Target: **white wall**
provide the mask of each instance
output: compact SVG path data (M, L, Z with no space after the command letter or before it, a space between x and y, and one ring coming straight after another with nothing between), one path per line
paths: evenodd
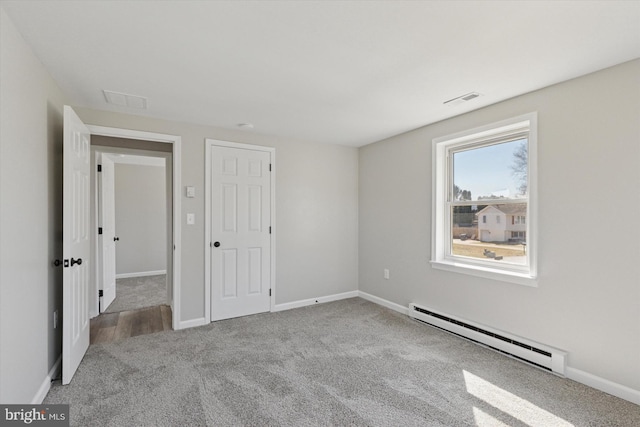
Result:
M640 59L531 93L361 148L360 152L359 289L404 306L411 302L418 303L568 351L570 367L640 391L640 229L635 224L640 215ZM539 209L539 285L534 288L433 269L429 265L431 242L431 147L432 139L534 111L538 112ZM390 280L383 280L383 268L390 268Z
M181 322L204 317L204 204L205 138L276 147L276 254L277 258L276 277L276 303L279 304L357 290L358 236L358 150L354 148L283 140L254 133L203 126L81 108L75 108L81 119L88 124L178 135L182 137L182 186L195 186L196 198L186 198L182 190L182 231ZM195 212L196 225L186 225L186 215Z
M115 218L116 236L120 238L116 245L116 275L136 273L154 272L166 270L167 266L166 249L166 196L165 166L157 166L115 163Z
M62 93L34 55L1 7L0 9L0 343L0 403L31 403L41 387L49 385L44 381L61 352L61 328L53 330L53 310L61 309L62 293L62 270L51 265L52 260L62 257L61 233L62 223L62 107L64 100Z

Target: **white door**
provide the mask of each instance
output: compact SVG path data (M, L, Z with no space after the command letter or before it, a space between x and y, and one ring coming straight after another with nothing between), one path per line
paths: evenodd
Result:
M263 151L213 146L211 160L211 253L212 321L270 311L271 266L271 190L270 153Z
M116 297L116 266L115 259L117 238L115 232L115 173L114 162L108 155L103 153L101 156L101 171L98 175L100 180L100 223L102 228L101 243L102 269L102 287L103 295L100 301L100 312L103 313Z
M62 384L69 384L89 345L89 289L90 235L89 227L90 157L90 132L70 107L64 106L63 158L63 267L63 332L62 359Z

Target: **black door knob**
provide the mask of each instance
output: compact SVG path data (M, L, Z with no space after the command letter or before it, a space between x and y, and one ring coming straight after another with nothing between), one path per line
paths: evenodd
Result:
M74 266L76 264L80 265L82 264L82 260L81 258L77 259L71 258L71 266Z
M57 259L53 261L53 265L57 267L62 265L62 261Z
M115 241L119 241L119 237L114 237L113 240Z
M215 242L214 245L214 247L219 247L220 246L220 242Z

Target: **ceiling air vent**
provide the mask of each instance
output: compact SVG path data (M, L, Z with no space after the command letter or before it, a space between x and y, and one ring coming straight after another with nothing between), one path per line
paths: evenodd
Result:
M478 97L482 95L476 92L471 92L455 98L454 98L444 102L443 104L446 105L457 105L467 101L469 101Z
M119 106L140 109L147 109L147 98L140 96L128 94L112 91L107 90L103 90L104 95L107 103Z

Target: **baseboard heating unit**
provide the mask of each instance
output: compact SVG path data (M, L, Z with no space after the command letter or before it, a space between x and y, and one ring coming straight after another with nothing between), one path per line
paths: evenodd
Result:
M541 368L560 376L565 376L567 353L560 350L500 331L496 330L412 303L409 306L409 316L415 319L490 348L517 359Z

